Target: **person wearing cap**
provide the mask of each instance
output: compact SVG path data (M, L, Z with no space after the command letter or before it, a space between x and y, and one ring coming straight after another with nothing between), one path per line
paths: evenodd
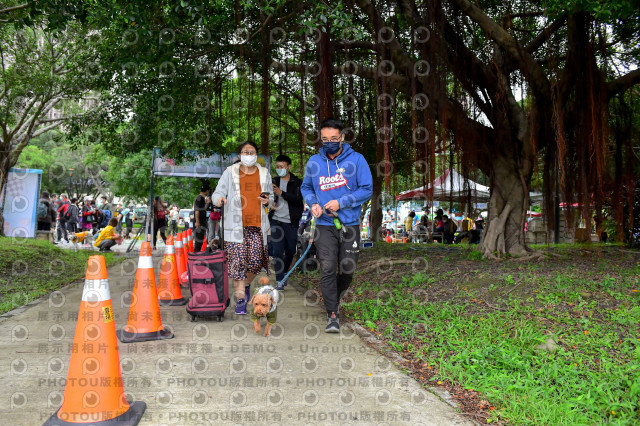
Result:
M360 250L360 220L362 204L371 198L373 191L373 186L371 170L364 156L354 151L349 144L344 143L343 124L338 120L331 118L321 122L320 130L322 145L318 153L309 159L301 189L305 202L311 206L312 213L317 219L317 236L314 242L320 264L321 273L320 284L327 314L326 333L339 333L339 307L340 301L352 282Z
M239 145L240 162L235 163L225 169L211 198L217 206L223 206L224 228L224 246L229 262L229 276L233 281L236 300L236 315L246 315L246 306L250 296L250 284L263 267L269 274L269 262L267 244L267 234L270 228L269 220L265 209L273 206L274 199L272 183L269 171L258 163L258 149L255 143L247 141Z

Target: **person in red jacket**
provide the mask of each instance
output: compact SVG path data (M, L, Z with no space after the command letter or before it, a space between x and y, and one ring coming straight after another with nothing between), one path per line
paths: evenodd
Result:
M67 228L67 224L68 220L64 217L70 204L67 194L63 193L60 197L60 203L57 209L58 215L57 241L60 242L68 243Z

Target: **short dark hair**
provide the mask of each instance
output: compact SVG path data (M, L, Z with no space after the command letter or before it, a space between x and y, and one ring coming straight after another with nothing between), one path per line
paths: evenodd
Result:
M113 227L117 226L118 222L118 219L115 217L113 217L109 220L108 225Z
M250 145L251 146L258 152L258 146L252 141L244 141L239 144L238 150L238 154L240 154L243 149L246 145Z
M289 165L293 164L292 163L292 161L290 157L284 154L281 154L276 157L276 162L285 162Z
M337 119L333 118L328 118L322 122L320 126L320 130L324 128L333 128L339 130L341 133L344 128L344 127L341 121Z
M41 198L48 199L50 196L49 192L47 191L43 191L41 194Z
M74 204L77 202L77 198L76 197L72 197L70 200L71 203Z
M416 215L417 214L413 211L412 210L409 214L409 217L415 217Z

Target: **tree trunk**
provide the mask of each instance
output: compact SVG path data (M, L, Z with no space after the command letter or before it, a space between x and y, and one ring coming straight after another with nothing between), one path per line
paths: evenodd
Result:
M261 123L261 153L266 155L270 152L269 135L269 100L270 96L269 83L269 44L263 41L262 48L262 70L261 68L262 87L261 94L262 92L261 113L262 118ZM267 40L268 40L268 30L265 26L263 40Z
M383 216L382 213L382 188L383 180L379 178L374 178L373 181L372 196L370 206L370 221L369 223L371 239L374 241L383 241L381 230Z
M300 176L304 176L304 169L306 162L307 141L306 134L307 130L306 128L305 111L305 107L304 102L300 102L299 116L300 130L299 136L300 152ZM305 73L303 68L300 73L300 77L301 99L304 100L305 98ZM303 52L300 59L303 64L305 57Z
M629 237L629 246L635 248L640 248L640 179L636 183L634 193L634 201L632 206L628 206L632 210L633 220Z
M328 118L333 117L333 67L330 42L329 34L321 31L319 40L317 44L318 61L320 67L320 71L316 79L316 88L319 99L318 118L319 123Z
M2 198L0 198L0 207L4 204L4 199L6 196L5 192L8 179L9 170L13 165L11 162L9 155L0 157L0 194L2 194ZM0 208L0 232L0 236L5 236L4 231L4 222L5 222L3 209Z
M515 157L509 158L503 156L496 158L493 167L493 172L491 176L491 195L489 203L487 220L479 248L484 257L494 258L506 254L521 256L528 253L524 236L524 225L526 218L526 212L529 202L529 188L530 176L526 176L526 171L532 169L530 164L521 165Z

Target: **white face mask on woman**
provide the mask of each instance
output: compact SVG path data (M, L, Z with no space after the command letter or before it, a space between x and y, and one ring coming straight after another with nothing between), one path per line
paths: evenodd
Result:
M248 167L251 167L255 165L257 161L257 155L241 155L240 157L242 164L243 164Z

